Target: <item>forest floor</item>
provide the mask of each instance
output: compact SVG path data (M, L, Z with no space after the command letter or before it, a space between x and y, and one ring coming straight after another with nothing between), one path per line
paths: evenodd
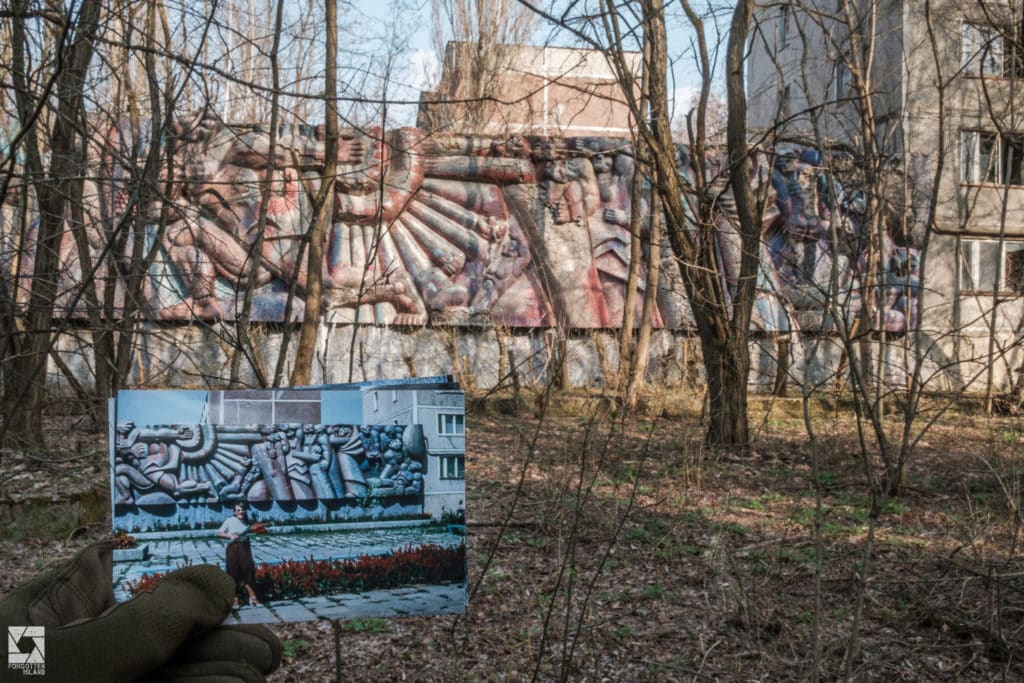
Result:
M853 411L817 404L811 412L813 447L797 401L757 402L752 408L753 454L715 453L702 449L699 411L666 402L657 417L622 418L603 401L579 401L561 411L557 395L545 416L473 408L467 415L467 527L471 597L466 616L291 624L272 627L285 644L286 660L270 681L325 681L333 678L337 660L346 680L580 680L779 681L841 678L847 666L853 680L1024 680L1024 570L1021 503L1024 490L1024 418L987 418L930 406L920 413L914 429L937 417L908 460L901 494L878 502L874 520L868 478L882 472L872 435L865 433L870 459L862 458ZM20 507L7 503L4 540L0 540L0 596L51 562L106 534L105 434L97 434L63 446L57 459L7 456L0 477L0 501L23 496ZM903 422L892 415L884 427L897 438ZM340 652L335 651L334 629L340 630Z

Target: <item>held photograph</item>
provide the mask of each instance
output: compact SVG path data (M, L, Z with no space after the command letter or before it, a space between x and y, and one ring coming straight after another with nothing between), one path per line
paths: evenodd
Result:
M244 623L464 613L466 597L464 397L455 383L414 383L258 391L121 391L116 400L110 451L112 518L117 543L112 584L119 601L151 588L167 573L191 564L213 564L226 570L236 582L236 603L226 623Z

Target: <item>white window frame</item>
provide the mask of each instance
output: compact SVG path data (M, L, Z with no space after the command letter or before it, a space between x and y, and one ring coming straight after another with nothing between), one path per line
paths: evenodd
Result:
M992 183L1000 182L1001 174L1001 158L998 134L989 131L973 130L962 130L961 135L961 182L973 184ZM993 152L989 156L989 163L986 167L982 165L982 145L995 143Z
M438 420L437 427L438 434L445 436L461 436L465 435L465 420L464 413L437 413Z
M964 75L980 77L1003 77L1006 72L1004 41L1003 36L998 28L994 26L963 22L961 30L961 65Z
M455 454L451 455L442 455L438 456L440 460L440 479L445 480L454 480L465 479L465 458L464 454Z
M1016 187L1024 186L1024 134L1000 134L992 131L976 130L962 130L961 135L961 182L971 184L1006 184ZM983 162L986 147L988 162L986 166Z
M988 238L962 238L961 243L961 261L958 265L958 280L960 291L964 293L989 293L993 291L991 284L983 282L980 286L973 281L975 273L981 273L981 261L982 251L979 247L983 245L999 245L1000 240ZM1010 270L1008 260L1008 256L1013 253L1020 253L1019 258L1024 259L1024 240L1004 239L1000 247L998 256L1003 264L999 286L999 292L1009 294L1024 294L1024 262L1018 275L1016 286L1009 280Z

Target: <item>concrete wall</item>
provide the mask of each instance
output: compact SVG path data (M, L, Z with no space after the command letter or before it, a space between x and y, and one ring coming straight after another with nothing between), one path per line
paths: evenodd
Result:
M490 389L500 382L499 367L505 371L504 382L511 386L509 358L513 360L516 377L524 388L538 387L552 380L558 363L558 345L554 331L501 331L501 344L495 330L421 328L412 330L376 326L322 325L312 380L316 384L415 376L454 374L468 389ZM140 335L129 386L219 388L228 384L231 347L213 326L167 326L155 324ZM606 374L617 366L618 350L616 333L604 331L583 331L570 335L566 347L571 385L582 387L602 387ZM688 369L699 356L697 340L683 333L655 330L651 346L649 377L659 385L674 386L681 384ZM57 345L60 356L79 381L88 387L92 382L91 333L87 329L70 331L61 336ZM279 329L259 327L255 336L259 356L267 367L273 369L284 333ZM68 382L53 362L49 371L50 383L70 390ZM249 365L243 362L242 380L247 386L256 387L256 376Z
M554 335L540 331L504 333L503 348L492 331L418 329L411 331L365 326L357 332L353 381L410 376L453 374L470 390L487 391L499 385L499 360L502 348L506 349L503 386L512 388L507 362L510 351L515 362L517 379L524 390L537 389L556 379L557 345ZM928 289L920 337L928 387L937 391L983 390L986 377L983 371L988 357L987 319L980 314L991 310L991 301L980 296L961 306L962 333L953 335L954 307L950 299ZM208 328L180 327L161 329L147 337L134 366L131 384L166 387L216 387L227 385L228 350ZM798 394L800 382L806 381L811 389L829 389L840 381L841 342L834 335L796 334L754 337L751 342L750 390L769 394L776 381L781 339L788 342L787 384L790 395ZM655 387L691 391L699 397L702 373L699 339L686 334L656 331L652 340L648 379ZM570 382L573 387L601 389L618 364L618 341L612 332L575 333L566 343ZM321 332L329 341L321 347L313 378L314 383L349 382L348 368L352 326L322 328ZM887 342L886 374L898 389L913 366L915 335L892 335ZM80 331L61 338L62 356L84 384L92 381L87 362L88 331ZM1010 345L1005 353L996 353L994 381L998 390L1005 390L1024 358L1016 346ZM999 328L1006 339L1014 336L1017 322L1024 316L1022 301L1014 300L999 307ZM274 331L264 333L259 348L272 367L282 332ZM71 388L60 371L51 363L48 379L56 391L71 395ZM935 252L953 248L946 240L936 240ZM254 386L255 376L247 370L243 379Z

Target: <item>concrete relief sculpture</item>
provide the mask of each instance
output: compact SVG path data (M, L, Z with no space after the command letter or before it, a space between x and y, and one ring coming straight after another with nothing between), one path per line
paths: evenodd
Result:
M345 132L339 144L337 189L325 241L322 272L325 321L403 325L450 324L531 327L615 328L623 320L630 255L634 162L628 141L602 138L530 138L426 137L420 130ZM269 131L258 126L234 126L206 118L165 132L159 140L169 158L147 166L154 142L147 123L120 122L90 141L84 203L69 219L60 248L59 316L86 317L97 303L119 310L125 301L141 301L144 315L164 321L214 321L237 319L251 293L251 321L301 320L308 277L304 243L326 159L323 127L281 126L272 149ZM864 233L865 197L830 175L818 151L782 148L774 156L758 151L750 165L752 180L770 182L776 209L766 213L754 326L766 332L834 329L835 321L825 313L834 261L840 274L834 291L852 320L861 312L860 283L872 281L872 327L898 333L917 325L918 252L910 244L898 245L888 238L871 253ZM338 461L321 468L328 451L337 452L339 435L309 437L303 428L300 450L293 436L264 434L246 469L258 493L272 497L334 491L344 479ZM191 486L206 482L172 470L170 463L187 456L187 438L157 440L140 432L119 462L125 490L172 496L210 495ZM0 261L8 295L27 304L34 246L33 207L23 193L11 190L0 212ZM709 183L722 191L716 204L716 245L724 290L735 292L741 249L727 180L711 159ZM665 239L653 325L681 330L692 325L678 268ZM644 188L637 236L649 235L649 188ZM216 434L235 449L253 435ZM679 148L683 180L693 173L684 147ZM291 461L292 470L274 465L287 443ZM840 225L837 249L830 248L830 219ZM90 291L82 295L74 287L91 276ZM645 277L641 270L636 301L642 302Z
M867 202L863 191L855 186L845 187L828 169L849 166L849 160L832 160L827 166L818 150L782 148L775 155L772 179L779 216L765 231L764 242L767 247L772 283L795 313L799 328L828 332L840 323L852 328L864 310L864 283L870 282L871 312L870 329L898 333L917 328L920 292L919 250L910 245L897 246L890 235L900 223L891 212L881 208L879 218L885 231L879 244L872 250ZM842 314L838 321L826 310L831 297ZM835 249L830 248L829 230L832 220L837 225ZM833 261L837 278L832 282Z
M139 426L127 421L117 424L114 451L115 505L155 506L194 503L276 502L381 498L423 494L423 469L427 452L422 426L325 425L293 424L235 426L227 425Z

